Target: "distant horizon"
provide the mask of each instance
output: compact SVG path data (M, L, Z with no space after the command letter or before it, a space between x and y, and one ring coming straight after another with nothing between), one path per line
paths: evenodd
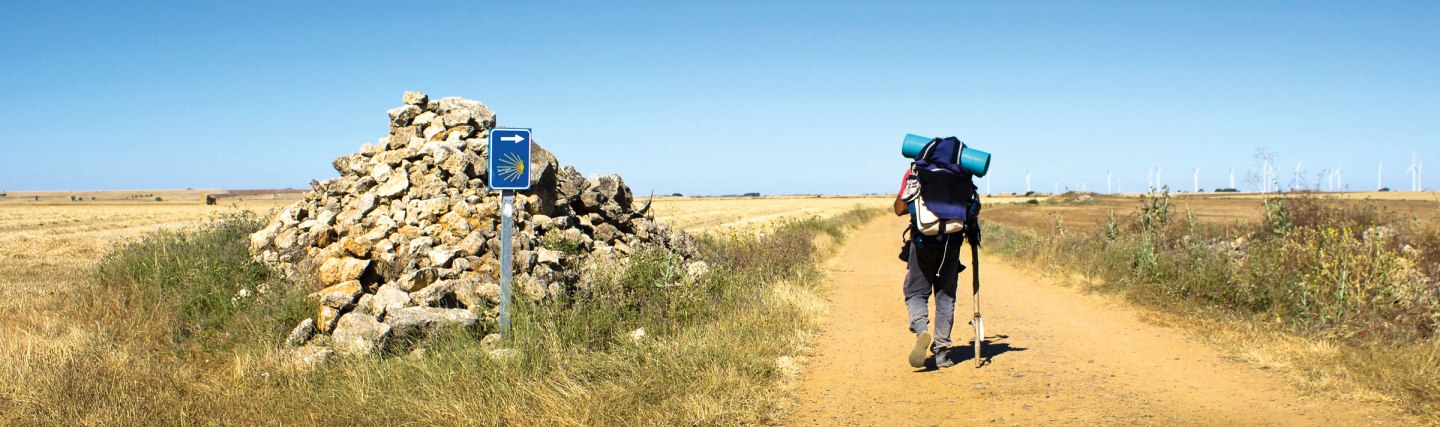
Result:
M101 189L87 190L65 189L23 190L0 190L0 194L41 193L113 193L136 192L183 192L216 191L234 192L273 191L277 193L304 193L312 190L303 188L153 188L149 189ZM1334 190L1288 189L1279 192L1239 191L1216 191L1216 189L1203 189L1199 192L1187 191L1178 191L1172 189L1169 194L1176 195L1196 194L1205 195L1243 195L1268 194L1319 193L1323 194L1382 193L1417 193L1436 192L1440 190L1402 190L1390 189L1385 191L1373 190ZM889 197L895 195L890 193L762 193L757 197ZM1086 194L1125 196L1151 194L1151 192L1114 192L1070 190L1061 192L1033 191L1034 195L1053 196L1073 193ZM715 194L701 193L691 194L679 193L683 197L702 197L709 198L732 197L736 198L751 197L743 193L729 194ZM1001 196L1028 197L1024 192L994 192L990 194L981 191L982 196L994 195ZM654 197L675 197L674 192L663 194L657 192ZM649 197L648 193L635 193L635 199Z

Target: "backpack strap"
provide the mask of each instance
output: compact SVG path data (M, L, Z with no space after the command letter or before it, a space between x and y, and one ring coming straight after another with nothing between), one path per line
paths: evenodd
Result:
M928 164L928 159L935 149L938 144L941 140L941 138L933 138L922 150L919 156L917 156L917 160L925 160Z

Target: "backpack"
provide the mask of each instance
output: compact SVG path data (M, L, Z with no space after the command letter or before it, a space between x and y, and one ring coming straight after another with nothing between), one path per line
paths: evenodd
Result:
M964 170L958 162L959 156L966 144L954 137L932 139L911 164L911 168L920 185L919 195L908 204L912 219L913 230L925 236L937 236L965 232L972 240L972 244L978 244L979 235L978 218L980 202L972 174Z

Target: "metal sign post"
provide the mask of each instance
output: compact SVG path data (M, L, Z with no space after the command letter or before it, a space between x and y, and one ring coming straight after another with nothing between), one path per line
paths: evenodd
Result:
M512 242L513 238L514 190L530 190L531 129L491 129L489 142L488 179L490 189L501 190L500 209L502 218L500 232L500 282L499 323L500 333L503 337L508 334L510 326L509 306L512 298L513 254Z
M514 190L501 190L501 211L502 217L500 233L501 242L500 247L500 279L499 326L502 336L508 334L510 325L509 308L511 296L513 261L512 236L513 232L513 212Z

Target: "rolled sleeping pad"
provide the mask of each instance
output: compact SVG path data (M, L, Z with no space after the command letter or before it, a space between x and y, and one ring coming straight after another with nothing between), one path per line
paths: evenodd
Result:
M990 154L986 152L970 148L967 146L961 151L959 163L963 169L977 177L984 177L988 171L990 160Z
M911 134L907 134L902 143L902 155L906 158L914 159L919 155L924 148L932 139L927 137Z
M965 146L962 150L957 163L966 171L977 177L984 177L988 170L991 154ZM907 134L902 142L902 156L913 159L917 157L928 143L934 139L912 134Z

